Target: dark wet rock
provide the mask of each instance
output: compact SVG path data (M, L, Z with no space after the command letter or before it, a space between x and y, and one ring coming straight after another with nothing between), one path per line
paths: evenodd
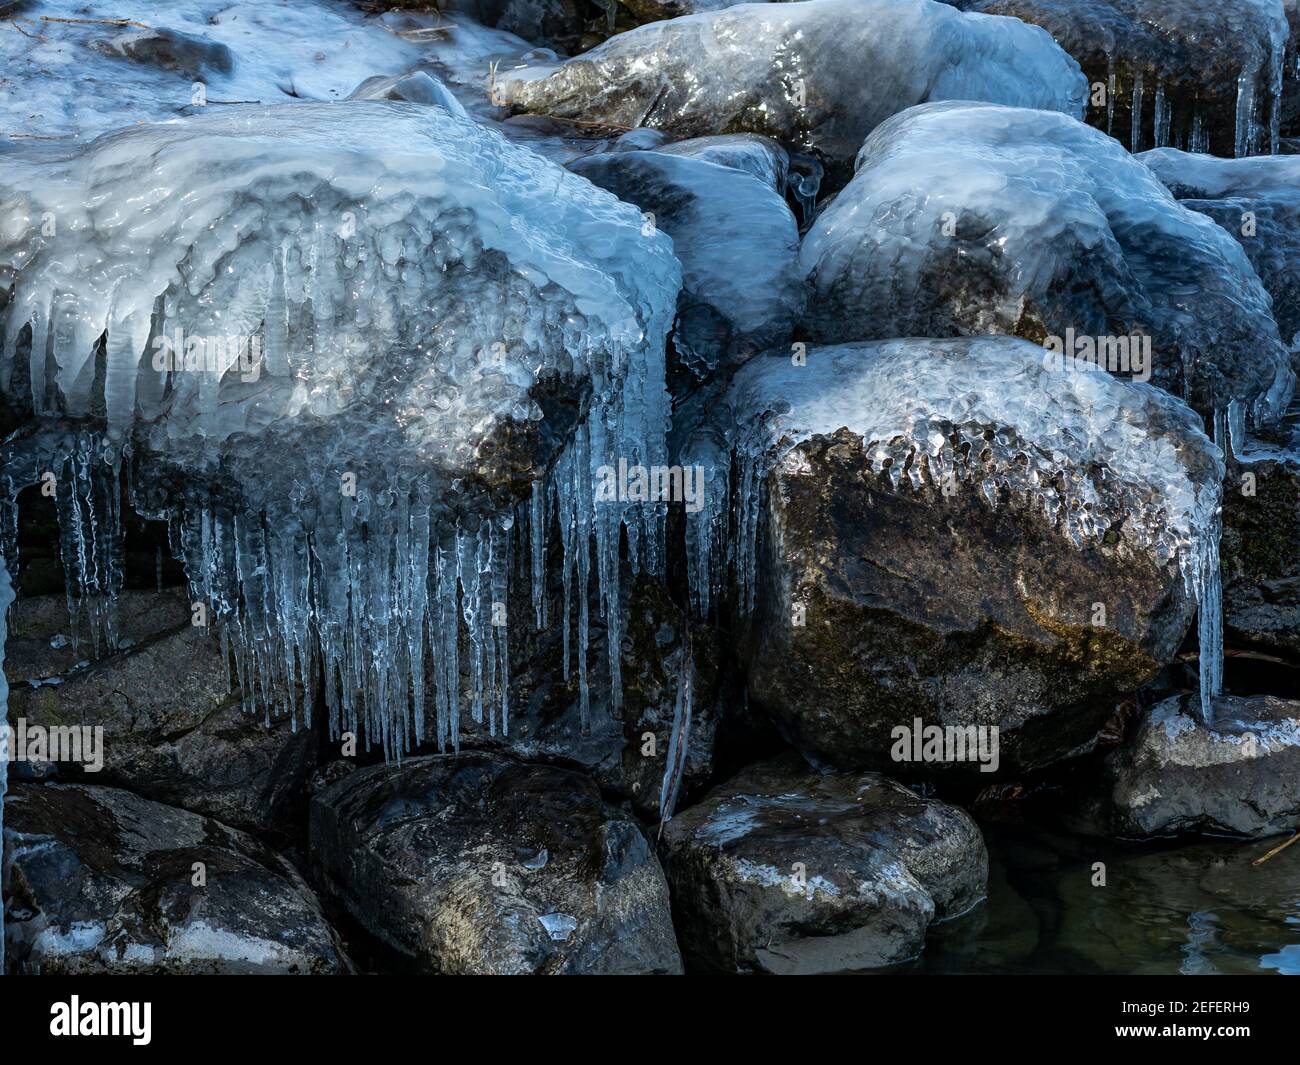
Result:
M1208 220L1174 201L1154 175L1113 140L1063 115L974 103L941 103L913 109L880 126L861 148L855 178L817 218L803 240L800 259L812 283L805 328L810 339L828 342L875 338L1008 333L1088 358L1089 344L1117 371L1144 378L1132 352L1146 345L1153 383L1187 399L1201 413L1225 409L1232 400L1256 405L1258 419L1275 419L1287 405L1294 383L1290 354L1281 341L1266 291L1237 242Z
M677 973L681 965L670 917L667 887L652 849L636 820L605 803L592 780L571 770L525 764L479 751L455 756L432 756L358 770L312 798L310 827L312 859L326 889L362 927L413 969L429 972L495 974L540 973Z
M798 268L799 229L781 194L758 177L744 171L686 155L643 151L589 156L572 162L569 169L642 209L648 226L661 229L670 236L684 273L672 343L678 359L669 368L669 385L676 395L715 374L736 368L762 350L787 347L804 303L803 280Z
M5 653L5 671L11 683L60 677L96 657L91 632L85 623L78 625L69 614L66 595L22 597L15 602L9 619L9 637ZM115 629L116 647L98 649L101 655L129 649L161 635L177 632L190 625L191 607L182 591L174 588L160 593L127 590L119 593Z
M234 69L234 55L226 45L201 37L164 28L150 28L124 32L92 41L88 46L104 55L123 57L142 64L177 73L187 78L198 79L209 73L228 74Z
M251 837L210 819L144 799L116 788L53 784L14 786L5 803L5 930L8 966L12 972L73 975L108 974L306 974L347 972L349 964L312 891L287 861Z
M1272 156L1244 159L1221 159L1169 149L1158 149L1138 156L1186 207L1211 217L1241 245L1272 299L1274 316L1283 340L1294 345L1300 332L1300 158L1293 156Z
M728 972L819 973L871 968L906 960L920 954L929 924L965 913L985 895L989 859L978 827L962 810L922 797L877 773L817 773L794 757L751 767L666 824L661 847L686 958L704 968Z
M518 36L536 44L549 46L566 52L581 50L584 37L590 29L605 35L611 31L604 21L604 5L584 0L449 0L441 6L445 10L464 14L477 22ZM433 3L423 3L409 6L434 7ZM628 25L625 18L622 29Z
M1294 435L1275 444L1266 440L1251 443L1246 460L1232 464L1225 484L1221 552L1223 568L1224 631L1229 643L1300 661L1300 440Z
M230 692L227 671L217 638L189 625L187 606L185 627L146 640L125 651L83 666L51 683L13 685L8 711L12 723L23 719L28 727L102 728L102 769L92 772L75 763L60 762L53 766L60 780L84 779L98 785L113 785L247 829L283 831L304 803L303 786L316 758L316 738L309 729L294 730L287 719L273 718L270 723L242 711L239 694ZM152 615L149 596L127 596L124 607L139 597L146 609L133 615L137 623ZM21 657L5 661L11 676L23 673ZM168 610L172 597L166 597L155 610Z
M588 718L583 726L577 644L577 601L571 603L569 669L564 668L563 618L564 600L558 584L559 558L547 568L554 579L544 625L537 627L527 592L511 596L509 622L511 637L511 692L509 730L503 734L462 714L461 748L501 751L526 760L577 767L593 776L604 791L631 801L634 809L648 819L657 819L678 690L682 680L684 617L661 584L645 576L624 580L623 611L625 630L621 645L622 707L614 707L610 692L607 636L594 587L588 607L591 637L587 655ZM685 797L716 781L723 741L745 728L737 713L727 711L719 638L708 626L694 625L690 653L693 700L681 794Z
M838 167L845 169L868 132L886 118L913 104L942 99L981 99L1082 114L1085 84L1076 64L1040 30L1016 21L967 16L929 0L811 0L805 3L741 6L647 25L623 34L564 64L530 66L501 73L500 94L517 110L633 127L652 126L680 138L743 132L757 133L814 150Z
M736 425L741 533L732 548L740 611L752 610L745 652L750 696L799 748L838 764L879 768L897 775L954 771L974 773L993 757L923 757L923 764L891 764L897 728L997 726L1001 770L1039 766L1091 747L1117 695L1137 689L1173 659L1196 609L1196 585L1206 571L1223 466L1192 411L1163 392L1096 372L1059 373L1043 367L1040 348L1012 337L942 341L910 340L807 349L805 366L774 356L754 360L739 372L716 418Z
M1189 835L1224 835L1260 838L1300 829L1300 702L1268 696L1241 697L1219 696L1213 700L1213 719L1208 727L1200 720L1199 699L1178 694L1149 709L1126 744L1107 758L1104 797L1081 818L1122 839Z
M1277 92L1280 88L1289 26L1277 4L1253 0L968 0L958 5L965 10L1009 16L1043 27L1081 66L1096 95L1087 111L1087 121L1136 151L1166 144L1226 156L1269 152ZM1249 121L1238 123L1238 107L1243 108Z

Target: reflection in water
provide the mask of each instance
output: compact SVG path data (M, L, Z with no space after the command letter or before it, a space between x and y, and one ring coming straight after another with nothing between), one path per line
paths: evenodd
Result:
M1178 969L1182 975L1218 975L1219 971L1208 955L1218 953L1222 947L1217 938L1216 916L1212 913L1198 912L1192 914L1188 919L1189 930L1186 942L1181 949L1185 959Z

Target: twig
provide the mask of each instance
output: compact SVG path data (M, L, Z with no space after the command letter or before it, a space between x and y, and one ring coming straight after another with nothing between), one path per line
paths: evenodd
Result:
M7 21L19 32L30 39L37 40L45 40L46 38L42 35L35 35L23 29L16 18L6 17L4 21Z
M1300 837L1300 831L1297 831L1295 835L1257 859L1251 864L1254 866L1259 866L1297 841Z
M73 24L87 24L106 25L122 27L131 26L148 29L149 25L129 19L87 19L41 16L41 20L45 22L51 22Z

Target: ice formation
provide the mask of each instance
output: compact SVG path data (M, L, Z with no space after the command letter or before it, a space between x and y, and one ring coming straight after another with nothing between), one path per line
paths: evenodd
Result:
M1284 69L1289 29L1281 0L957 0L964 10L1016 17L1044 28L1079 62L1091 84L1101 90L1088 113L1088 121L1124 142L1134 152L1150 147L1175 146L1198 152L1243 155L1277 151Z
M44 17L75 20L87 18L85 0L40 0L12 13L0 39L0 110L11 137L85 139L141 120L156 121L244 102L267 104L342 100L364 80L379 74L401 74L415 67L427 54L420 44L398 36L351 4L319 0L261 0L251 3L229 3L219 0L133 0L130 12L110 12L114 18L127 15L142 26L43 21Z
M790 161L787 153L776 141L753 134L727 134L683 140L659 146L655 149L666 154L687 156L747 172L769 185L777 192L784 193L788 179Z
M549 469L550 508L564 537L566 586L577 580L579 668L585 666L590 540L607 623L617 705L619 540L625 526L633 564L661 567L664 504L593 503L596 468L617 462L661 464L668 413L663 357L681 274L666 236L644 233L638 210L445 108L380 101L245 109L129 129L78 148L47 146L0 160L0 195L10 206L0 238L1 389L44 421L8 447L2 528L12 530L17 492L53 471L75 595L113 599L116 479L129 477L136 509L171 522L174 550L185 562L195 598L222 624L246 699L309 715L322 676L332 735L358 731L392 755L423 741L424 650L432 652L439 746L458 742L459 670L468 669L474 718L507 727L504 605L514 540L545 550L545 529L522 531L549 513L534 481Z
M4 670L4 653L7 636L7 620L8 610L14 596L9 575L3 556L0 556L0 850L3 850L4 832L3 806L7 790L7 780L9 756L10 730L7 719L8 686ZM5 973L4 905L0 905L0 976Z
M1099 544L1110 530L1163 565L1177 564L1189 595L1201 604L1203 655L1207 670L1220 656L1218 547L1223 459L1188 406L1154 386L1122 380L1082 365L1064 372L1046 362L1042 348L1015 337L982 337L950 340L909 339L808 348L805 362L776 355L753 360L738 372L726 396L711 410L705 428L683 447L691 461L712 462L718 486L706 496L711 505L688 517L691 572L715 590L728 571L743 615L754 609L758 541L767 473L780 462L799 462L793 452L801 442L845 428L860 438L871 471L887 476L896 490L906 481L916 490L949 477L976 484L991 507L1002 489L1035 500L1065 539L1077 549ZM1213 671L1204 675L1206 705L1217 687Z
M1278 334L1269 297L1239 244L1210 220L1178 204L1152 173L1112 139L1066 115L980 103L946 102L911 108L880 125L861 147L854 179L818 217L803 239L800 258L812 286L805 326L809 339L830 342L909 336L943 337L1003 331L1041 341L1050 336L1149 337L1155 382L1176 392L1206 415L1236 400L1248 406L1257 423L1274 420L1285 410L1295 387L1290 355Z
M1082 114L1087 85L1077 65L1042 30L1018 21L964 14L931 0L811 0L787 4L750 4L640 26L562 64L540 64L501 72L500 95L519 109L553 116L659 128L683 138L747 130L813 149L839 164L847 164L871 129L901 109L930 100L975 99Z

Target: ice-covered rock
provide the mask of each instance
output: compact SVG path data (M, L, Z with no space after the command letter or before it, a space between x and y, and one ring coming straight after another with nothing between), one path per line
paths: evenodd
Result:
M642 233L641 212L460 115L416 103L357 102L241 110L127 130L78 149L51 147L6 155L0 166L0 192L11 205L0 234L2 391L41 415L102 420L104 435L50 422L10 443L3 474L10 532L16 491L54 475L75 592L111 597L120 581L112 563L119 474L128 445L136 463L135 506L170 520L196 596L233 637L242 690L276 696L294 713L294 685L311 685L320 662L333 733L362 731L391 752L421 739L422 659L431 641L443 706L436 740L455 743L457 622L463 617L477 669L473 713L505 720L493 697L504 635L492 630L493 603L503 601L515 507L550 467L567 545L597 541L596 577L605 596L617 601L615 553L624 520L651 570L659 563L664 506L651 501L592 506L597 469L615 462L661 464L667 416L663 344L675 307L681 272L666 236ZM565 560L586 572L573 549Z
M1215 698L1213 718L1208 726L1199 721L1193 696L1173 696L1148 711L1125 746L1110 754L1106 767L1106 793L1100 810L1107 830L1121 837L1140 838L1193 834L1263 837L1300 829L1300 702L1267 696Z
M1092 359L1182 395L1200 412L1225 411L1231 401L1248 404L1258 423L1278 417L1295 389L1290 354L1279 337L1267 293L1238 244L1218 227L1174 200L1153 174L1109 137L1063 114L960 101L926 105L896 116L876 130L862 147L854 179L818 217L802 242L801 261L812 283L805 328L811 340L833 342L906 336L945 336L1000 332L1052 344L1054 352Z
M9 138L87 139L112 129L251 102L267 104L342 100L366 78L408 72L429 55L425 44L398 36L351 4L334 0L279 0L232 4L224 0L141 0L128 13L76 0L37 0L10 16L0 37L0 116ZM85 20L127 18L123 26Z
M836 166L846 168L868 132L889 116L913 104L946 99L977 99L1082 114L1086 85L1077 65L1040 29L1012 20L966 15L931 0L812 0L789 4L750 4L653 23L620 35L563 64L538 64L500 72L500 95L517 109L560 117L663 129L680 138L748 131L815 150Z
M362 927L412 969L452 974L584 973L637 974L680 972L681 963L670 917L668 891L658 862L637 821L603 802L593 781L571 770L526 764L476 751L458 756L433 756L356 770L312 798L310 831L312 858L328 890Z
M765 182L779 193L784 193L789 173L790 161L787 151L778 143L767 137L743 133L691 138L656 146L656 150L668 154L686 156L744 171Z
M683 154L643 151L587 156L570 164L569 169L643 210L646 230L661 229L670 236L684 275L672 340L677 359L670 363L670 387L676 395L719 371L734 369L762 350L787 346L804 303L804 282L798 266L799 238L797 223L780 193L758 177L739 169Z
M1281 0L963 0L956 5L966 10L1015 17L1044 28L1081 66L1092 88L1087 120L1135 151L1168 145L1227 156L1277 151L1284 63L1290 31Z
M736 476L729 505L724 484L694 519L695 572L713 572L717 587L733 587L739 613L753 615L746 654L750 695L800 748L839 763L879 767L898 775L981 768L974 758L891 761L899 726L993 726L1000 730L1000 767L1042 765L1091 743L1114 695L1136 689L1173 658L1200 600L1206 603L1201 634L1207 668L1217 660L1218 518L1223 461L1191 410L1161 390L1082 367L1061 371L1044 362L1041 348L1019 339L993 337L812 347L800 358L763 356L741 368L724 400L709 413L714 425L730 426ZM1205 675L1207 694L1217 689L1217 678Z
M117 788L54 784L17 785L7 803L5 879L6 931L9 972L52 975L203 974L325 974L349 972L351 967L313 892L286 860L250 836L210 819L144 799Z
M1241 245L1272 299L1274 316L1283 340L1295 346L1300 330L1300 156L1271 156L1242 159L1223 159L1165 148L1143 153L1138 158L1150 168L1184 206L1213 218Z
M665 827L661 847L684 952L689 960L710 971L788 974L830 973L873 968L910 959L921 953L928 925L966 913L985 896L989 859L978 827L964 811L921 796L877 773L815 773L795 757L752 766L679 815Z

